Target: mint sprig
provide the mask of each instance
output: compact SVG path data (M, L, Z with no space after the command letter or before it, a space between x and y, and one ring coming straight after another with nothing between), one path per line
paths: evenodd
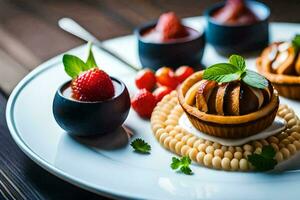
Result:
M88 57L86 62L82 61L79 57L72 55L67 54L63 55L63 59L62 59L64 66L65 72L73 79L77 77L78 77L79 74L90 69L97 67L97 66L92 50L92 43L89 43L89 52Z
M299 52L300 48L300 34L296 34L292 41L292 44L295 49L296 52Z
M237 67L237 69L238 67L240 71L245 71L246 67L246 63L244 58L242 56L236 55L231 55L229 58L229 63Z
M253 71L249 70L246 69L246 64L245 60L242 56L236 55L232 55L229 59L229 63L221 63L213 65L209 67L205 70L203 75L203 79L209 80L213 80L220 83L229 82L238 80L242 80L242 81L250 86L261 89L268 87L268 82L266 78L257 73Z
M255 72L250 70L246 70L246 72L243 76L242 78L243 82L244 82L249 85L257 88L263 89L267 87L268 85L268 80L259 74Z
M176 158L177 157L172 157L171 169L172 168L174 170L178 169L183 173L187 175L192 175L193 173L189 166L191 164L191 160L188 156L184 156L180 159Z
M274 158L276 153L275 149L270 145L269 146L265 146L262 148L262 152L259 154L255 153L251 155L248 156L248 161L254 166L257 171L266 171L274 169L275 165L276 167L277 162Z
M241 71L235 66L231 64L227 63L220 63L211 66L204 71L204 76L203 78L207 80L213 80L221 83L235 81L233 80L237 80L240 78L242 71Z
M143 140L139 138L135 139L134 141L132 141L130 145L132 146L135 152L145 154L149 154L151 150L151 146Z
M65 72L72 78L76 78L83 70L84 72L84 68L86 68L86 64L79 58L75 56L66 54L63 57L63 61Z

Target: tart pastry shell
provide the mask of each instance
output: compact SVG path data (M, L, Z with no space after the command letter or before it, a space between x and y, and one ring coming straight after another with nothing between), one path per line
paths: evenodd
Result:
M199 72L195 73L186 80L181 86L178 91L179 102L181 106L187 115L192 124L199 130L207 134L214 136L225 138L241 138L250 136L255 134L263 130L272 124L276 115L278 109L279 103L279 99L276 91L275 90L269 103L262 108L255 112L250 113L245 115L235 116L225 116L210 114L208 114L199 110L195 107L190 105L185 102L185 95L188 89L197 82L202 79L203 71Z

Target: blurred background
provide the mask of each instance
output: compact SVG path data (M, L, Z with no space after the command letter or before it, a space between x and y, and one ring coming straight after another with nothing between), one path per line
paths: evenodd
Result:
M205 8L219 1L216 0L115 0L15 0L0 0L0 78L1 82L0 87L5 94L9 94L18 81L34 68L42 62L56 55L83 43L84 42L59 29L57 22L59 18L68 16L73 18L94 34L101 40L107 39L132 33L133 29L137 26L149 20L157 19L160 14L167 11L175 11L179 17L185 17L202 15ZM272 12L271 21L282 22L300 22L299 10L300 6L300 0L264 0L263 2L270 6Z

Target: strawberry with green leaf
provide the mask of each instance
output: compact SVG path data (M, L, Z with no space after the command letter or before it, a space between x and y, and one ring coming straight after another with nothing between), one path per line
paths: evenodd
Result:
M102 70L98 68L92 51L92 44L89 44L89 53L88 58L86 62L83 61L79 58L73 55L64 54L63 58L63 62L65 71L72 79L71 85L72 91L72 97L77 100L82 101L91 101L89 102L97 101L103 101L109 99L113 97L115 93L113 83L111 79L107 73Z

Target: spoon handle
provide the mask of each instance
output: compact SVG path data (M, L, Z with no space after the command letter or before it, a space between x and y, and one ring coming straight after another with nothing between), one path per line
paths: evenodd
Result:
M90 41L91 42L97 46L99 48L112 56L124 64L136 71L138 71L141 69L131 64L125 60L115 53L105 47L104 46L101 41L100 41L93 35L77 23L77 22L70 18L61 18L58 22L59 27L68 32L88 42Z

